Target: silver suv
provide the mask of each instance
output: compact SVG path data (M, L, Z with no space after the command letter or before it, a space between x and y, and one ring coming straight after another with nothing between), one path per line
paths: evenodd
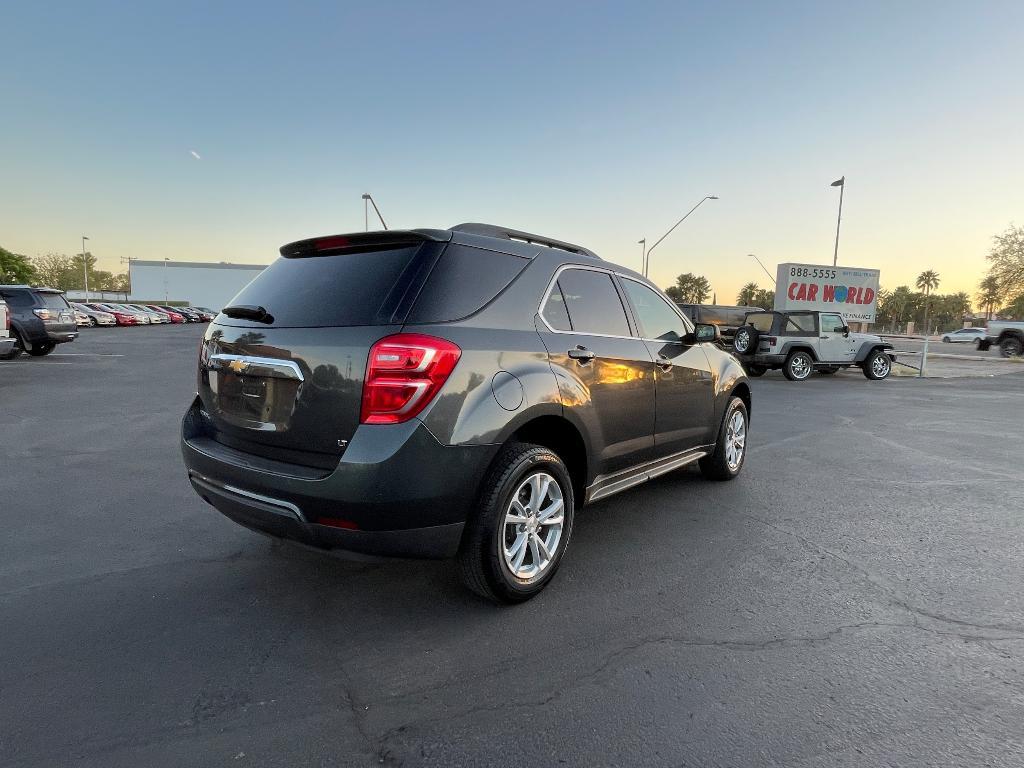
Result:
M890 351L893 347L876 335L852 332L840 314L810 311L750 312L734 336L734 349L750 376L762 376L767 370L780 369L790 381L804 381L816 370L821 373L833 374L842 368L859 366L869 380L880 380L889 377L895 358Z

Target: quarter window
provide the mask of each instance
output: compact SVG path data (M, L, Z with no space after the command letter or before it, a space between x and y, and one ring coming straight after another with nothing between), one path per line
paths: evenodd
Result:
M657 292L647 286L630 279L623 279L622 284L633 306L640 326L641 334L645 338L669 341L678 341L688 332L682 319Z
M789 316L786 325L786 332L801 333L811 333L815 332L815 319L813 315L809 314L795 314Z
M569 269L562 272L555 287L560 293L572 330L578 333L620 336L631 336L629 326L622 303L611 277L608 273L582 269ZM553 300L550 296L545 305L545 317L552 326L558 328L553 318L548 318L547 307Z

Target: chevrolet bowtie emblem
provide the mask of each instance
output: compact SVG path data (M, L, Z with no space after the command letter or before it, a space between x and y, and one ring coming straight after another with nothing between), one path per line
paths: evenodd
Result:
M229 367L230 369L237 374L237 373L241 373L246 370L249 366L249 362L240 359L230 360Z

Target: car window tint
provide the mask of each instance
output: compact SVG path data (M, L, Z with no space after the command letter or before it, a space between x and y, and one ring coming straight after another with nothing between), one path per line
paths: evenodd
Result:
M572 331L572 327L569 317L564 298L557 282L549 295L542 311L543 316L551 327L557 330L568 331Z
M786 330L790 332L815 332L815 327L814 316L809 314L797 315L790 315L787 321Z
M620 298L610 275L606 273L581 269L571 269L563 271L557 282L562 294L574 332L622 336L631 336L627 319Z
M506 288L528 264L529 260L515 255L456 244L451 244L444 252L432 270L426 284L418 296L407 322L418 323L446 322L464 318L478 311Z
M9 306L14 307L30 307L34 305L34 302L28 291L12 291L12 292L2 294Z
M747 318L747 322L757 330L760 332L765 333L769 332L773 323L774 315L767 313L759 313L751 315Z
M658 293L647 286L630 279L623 279L621 282L633 306L642 336L646 338L673 341L681 338L689 331L685 323L664 299Z
M821 314L820 319L822 333L834 333L841 332L846 325L840 315L826 314Z

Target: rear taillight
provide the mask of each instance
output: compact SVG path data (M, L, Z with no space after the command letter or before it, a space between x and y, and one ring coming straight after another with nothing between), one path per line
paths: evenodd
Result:
M7 309L5 304L4 306L0 306L0 328L6 331L9 330L9 318Z
M51 320L54 316L50 309L34 309L33 312L36 316L45 321Z
M461 355L461 349L450 341L419 334L399 334L379 340L370 350L363 389L360 422L366 424L390 424L404 422L418 415L438 392L454 369Z
M764 341L770 346L775 346L777 343L777 337L763 337L763 341Z

